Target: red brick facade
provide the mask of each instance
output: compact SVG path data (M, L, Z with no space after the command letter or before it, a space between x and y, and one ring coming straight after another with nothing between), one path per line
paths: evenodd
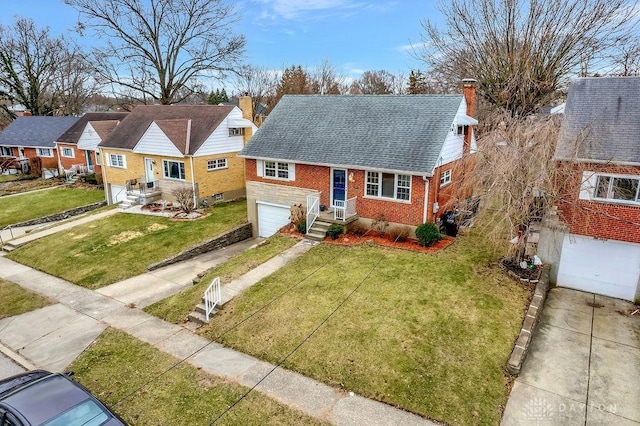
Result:
M605 239L609 239L635 243L640 243L640 205L632 205L616 204L611 202L582 200L579 197L583 171L589 171L616 174L631 174L640 176L640 167L625 167L609 165L581 164L573 166L561 163L561 167L566 167L567 181L558 183L561 188L560 200L558 206L561 213L561 217L567 224L571 233Z
M356 208L357 214L364 218L373 219L382 212L388 221L416 226L424 222L426 181L420 176L412 176L410 202L383 198L365 196L366 182L366 174L364 170L348 169L347 198L357 197ZM258 177L257 172L257 164L255 159L246 159L246 180L321 191L320 203L328 206L331 202L331 167L299 164L295 164L295 181L287 181ZM460 160L442 167L441 170L454 169L452 182L441 189L439 169L434 177L428 178L429 186L429 204L427 208L427 222L432 222L436 220L440 213L444 212L443 206L451 207L454 194L459 195L458 189L460 176L456 176L456 169L459 169ZM437 196L440 207L438 214L433 214L433 201Z
M24 147L24 156L29 159L32 166L38 161L37 159L41 160L41 167L44 169L58 169L57 158L56 148L49 148L54 156L50 157L41 157L37 155L37 148L32 148Z

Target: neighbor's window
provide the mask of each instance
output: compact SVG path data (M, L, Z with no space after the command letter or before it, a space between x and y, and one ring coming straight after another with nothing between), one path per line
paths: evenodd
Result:
M121 154L109 154L109 165L113 167L127 168L126 167L126 165L125 156Z
M185 180L185 171L184 162L175 161L167 160L163 160L164 177L167 178Z
M225 158L220 158L222 159L208 160L207 163L207 170L209 171L227 168L227 159Z
M365 193L368 196L389 198L406 201L410 201L411 187L411 176L405 175L368 171L367 174L366 188Z
M41 157L53 157L53 154L52 149L48 148L38 148L37 151L37 155Z
M95 151L96 165L101 165L101 157L99 152L97 151Z
M640 177L629 177L606 175L600 175L597 177L594 198L599 199L634 202L635 203L640 202Z
M12 156L12 148L10 147L0 147L0 155L5 156Z
M217 193L219 194L215 194L212 196L214 201L220 201L224 199L224 197L223 193Z
M229 136L240 136L244 134L244 128L229 128Z
M450 183L451 181L451 174L452 170L450 169L441 172L440 177L440 185L443 186Z
M61 152L63 157L68 157L73 158L75 157L74 152L75 151L71 148L62 147L62 152Z

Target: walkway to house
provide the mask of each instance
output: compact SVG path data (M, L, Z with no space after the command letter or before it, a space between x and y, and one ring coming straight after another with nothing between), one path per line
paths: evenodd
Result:
M514 385L504 413L502 425L640 425L640 319L640 315L628 315L636 307L629 302L564 288L555 288L550 291L536 332L521 372Z
M107 327L117 328L207 372L251 388L273 369L273 365L207 340L178 325L171 324L147 314L125 301L124 290L135 283L118 283L97 291L88 290L0 256L0 277L19 284L25 288L46 296L59 303L21 315L0 320L0 345L5 353L17 353L19 357L39 368L62 371ZM366 424L371 425L434 425L430 421L391 406L336 389L288 370L278 368L256 387L257 391L315 417L340 425ZM240 291L273 271L274 265L286 258L291 259L305 251L299 247L306 244L302 242L243 276L236 289ZM136 299L141 306L151 299L139 294Z

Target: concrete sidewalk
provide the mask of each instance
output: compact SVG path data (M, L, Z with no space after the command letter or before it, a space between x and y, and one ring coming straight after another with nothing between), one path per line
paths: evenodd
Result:
M640 316L627 315L635 308L633 304L621 300L563 288L555 288L550 291L536 332L522 370L513 387L504 414L502 424L506 426L517 425L640 425L640 389L637 385L640 381Z
M55 370L62 370L90 344L106 326L119 329L179 359L186 359L188 363L209 373L248 387L254 386L275 366L205 339L178 325L167 323L136 308L130 308L122 301L78 286L0 257L0 277L17 283L26 288L55 300L58 304L18 316L0 320L0 343L40 367L48 366ZM256 390L280 402L301 410L307 414L338 425L435 425L426 419L385 404L344 392L285 369L278 368L257 386ZM243 286L269 272L266 268L260 273L262 265L253 270L253 279L247 278ZM280 255L285 258L295 255L298 245Z

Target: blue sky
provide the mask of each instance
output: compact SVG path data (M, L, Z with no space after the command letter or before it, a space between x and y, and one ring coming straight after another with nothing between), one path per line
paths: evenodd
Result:
M278 70L294 64L312 68L326 59L344 76L357 79L363 71L384 69L394 74L401 72L407 75L411 69L419 68L420 64L410 53L409 45L419 43L422 30L420 21L427 18L437 21L441 18L433 0L241 0L236 2L237 11L242 18L235 31L245 35L247 42L246 63ZM54 34L67 33L77 21L78 15L76 11L59 0L43 0L11 1L3 0L0 24L10 25L16 15L33 18L39 26L49 26Z

